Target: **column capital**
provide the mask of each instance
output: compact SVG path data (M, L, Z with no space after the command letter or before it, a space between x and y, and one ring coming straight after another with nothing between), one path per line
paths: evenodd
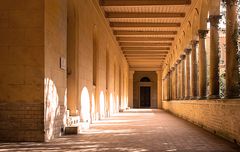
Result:
M198 30L199 38L201 39L205 39L208 32L208 30L200 30L202 29Z
M180 55L181 60L184 60L186 56L187 55L181 54L183 55Z
M187 48L183 51L187 54L185 55L189 55L192 49L188 48Z
M178 65L181 61L179 58L176 62L176 65Z
M197 45L199 41L195 40L192 40L191 43L192 47L196 48Z
M222 17L222 15L211 15L210 14L209 19L211 26L214 26L218 27L219 21Z

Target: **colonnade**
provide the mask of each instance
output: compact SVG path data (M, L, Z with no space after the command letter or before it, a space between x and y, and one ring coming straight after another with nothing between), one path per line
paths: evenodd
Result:
M221 17L220 15L209 15L210 27L210 31L203 29L198 29L198 39L190 41L191 47L186 48L172 67L169 66L167 74L163 78L163 100L177 100L200 99L215 99L219 98L219 32L218 34L219 21ZM238 31L237 16L237 0L227 0L226 3L226 56L226 83L225 90L224 94L225 98L239 98L239 71L237 55L238 49L236 32ZM207 59L205 41L206 36L209 31L210 33L210 58L209 81L209 91L207 91Z

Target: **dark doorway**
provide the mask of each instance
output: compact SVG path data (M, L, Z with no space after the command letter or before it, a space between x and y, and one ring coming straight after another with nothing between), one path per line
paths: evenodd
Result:
M151 88L149 87L140 87L140 108L150 108L151 104L150 106L150 100Z

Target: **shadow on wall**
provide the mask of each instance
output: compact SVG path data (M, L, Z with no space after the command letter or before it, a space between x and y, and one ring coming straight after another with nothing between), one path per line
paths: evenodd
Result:
M65 90L64 97L63 105L61 106L57 89L55 84L51 79L47 78L45 78L44 84L45 86L44 91L45 89L44 96L45 101L44 110L44 115L45 129L44 127L45 133L45 140L47 141L52 139L57 136L60 136L61 134L61 128L57 128L60 127L56 125L60 125L56 123L58 122L59 124L58 120L63 121L59 123L63 123L59 126L63 128L66 124L66 120L67 94L67 90Z

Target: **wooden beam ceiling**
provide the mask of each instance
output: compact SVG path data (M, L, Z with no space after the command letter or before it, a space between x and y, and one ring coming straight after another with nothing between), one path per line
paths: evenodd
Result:
M181 25L181 23L152 23L146 22L148 23L144 22L145 23L137 22L110 22L110 26L113 27L133 27L131 28L138 27L151 27L149 28L154 27L180 27Z
M172 41L175 39L172 37L117 37L117 39L119 42L134 41Z
M191 4L191 0L100 0L99 2L101 7L102 6L139 6L156 5L189 5Z
M116 30L112 33L115 33L113 34L118 36L125 35L176 35L177 33L177 31L122 31L124 30L118 31Z
M172 46L172 42L174 41L177 34L187 15L188 10L191 6L192 0L99 0L100 5L104 11L106 19L108 19L110 27L111 27L115 36L130 67L146 68L147 67L161 68Z
M133 13L117 12L108 12L105 14L106 18L184 18L186 14L184 13L157 13Z

